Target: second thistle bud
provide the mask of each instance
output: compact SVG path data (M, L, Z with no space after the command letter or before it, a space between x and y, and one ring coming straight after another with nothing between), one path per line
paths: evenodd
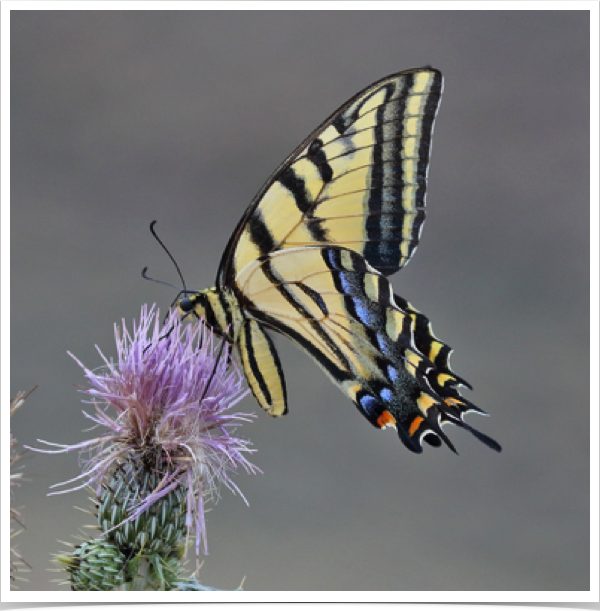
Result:
M72 554L60 554L56 560L62 564L70 575L71 589L85 591L103 591L112 590L119 587L128 581L127 568L127 559L115 544L102 539L96 539L77 546Z

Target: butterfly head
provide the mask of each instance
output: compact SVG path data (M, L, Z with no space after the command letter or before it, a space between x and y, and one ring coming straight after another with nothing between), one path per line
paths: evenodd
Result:
M202 318L206 317L206 312L209 299L207 293L212 290L210 289L192 293L186 293L177 301L177 307L179 314L183 317L191 315L198 318Z
M195 296L191 298L187 295L186 295L180 299L177 305L178 310L180 315L183 317L190 314L190 313L195 312Z
M201 319L219 335L223 335L226 325L226 317L219 296L219 291L214 287L206 290L193 293L187 293L182 296L177 303L177 308L180 315L183 318L191 316L197 319Z

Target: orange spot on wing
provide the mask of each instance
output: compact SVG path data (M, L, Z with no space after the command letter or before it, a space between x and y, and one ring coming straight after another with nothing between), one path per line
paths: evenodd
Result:
M422 417L418 416L413 420L409 429L409 436L413 436L418 429L420 425L423 421L424 420Z
M394 426L396 425L396 420L388 410L384 410L377 420L377 424L382 428L383 428L389 425Z

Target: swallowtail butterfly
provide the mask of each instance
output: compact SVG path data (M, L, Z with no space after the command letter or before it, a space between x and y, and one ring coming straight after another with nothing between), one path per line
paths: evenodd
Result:
M495 451L501 446L463 421L467 411L483 412L460 394L459 387L470 385L452 372L449 364L450 348L434 336L429 319L393 291L388 277L406 265L417 247L425 217L425 196L433 127L443 88L442 73L430 67L402 71L375 82L346 102L308 136L281 164L253 199L233 233L221 259L215 287L183 296L177 304L181 315L194 314L237 348L243 370L257 402L272 416L282 416L288 411L286 387L280 361L268 331L284 335L310 354L372 425L379 428L394 427L406 448L421 453L423 441L437 447L443 442L456 451L441 427L448 422L466 429Z

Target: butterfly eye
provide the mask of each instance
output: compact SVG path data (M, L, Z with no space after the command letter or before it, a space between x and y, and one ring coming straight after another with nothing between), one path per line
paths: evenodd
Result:
M194 309L194 305L192 301L188 296L182 298L179 302L178 306L184 313L188 313Z

